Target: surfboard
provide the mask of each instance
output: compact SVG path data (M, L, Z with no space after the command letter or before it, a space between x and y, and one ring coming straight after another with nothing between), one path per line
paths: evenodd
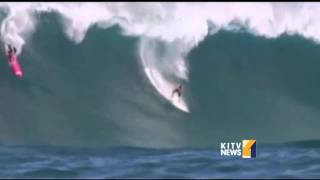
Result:
M167 100L175 107L182 111L187 112L189 112L189 110L187 106L183 97L180 97L180 101L178 95L175 93L172 98L171 95L172 95L172 91L175 87L165 80L163 79L161 74L159 74L157 70L154 70L150 68L145 68L145 72L147 75L147 76L152 84L161 95Z
M13 72L17 77L22 78L23 74L19 63L16 57L17 56L12 56L9 62L9 64Z
M186 112L190 112L189 111L182 97L181 98L179 101L179 96L175 93L172 98L171 101L172 104L179 109Z
M9 57L7 51L8 53L8 48L6 44L5 47L5 54L7 55L8 59L8 63L14 75L18 77L18 78L22 78L23 75L22 70L20 66L19 62L16 55Z

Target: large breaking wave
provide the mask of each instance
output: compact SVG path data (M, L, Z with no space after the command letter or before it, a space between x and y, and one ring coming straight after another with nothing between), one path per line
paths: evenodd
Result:
M187 80L187 63L185 59L186 55L191 49L199 44L209 33L213 34L222 29L232 30L236 30L242 27L253 34L268 37L276 37L284 33L292 34L296 33L316 41L320 41L319 27L320 29L319 17L320 5L312 3L3 3L3 7L9 8L9 15L2 23L1 32L4 42L16 45L19 54L25 42L23 38L34 31L35 22L34 13L53 11L59 13L63 18L64 31L68 37L76 43L81 43L90 27L96 24L102 28L107 28L115 24L119 24L125 35L137 36L141 38L144 45L140 45L140 58L149 61L154 61L143 57L152 52L155 56L158 69L162 77L153 80L158 82L161 78L169 81L165 76L175 77ZM156 53L157 49L150 44L156 42L145 40L147 38L165 41L170 52L166 51L161 53ZM155 62L143 63L145 64L155 64Z
M238 111L236 107L218 107L201 98L197 97L202 91L194 88L200 86L195 81L191 82L189 74L192 68L188 59L192 51L209 36L219 43L219 35L228 37L233 35L223 35L223 32L246 32L266 38L281 38L283 34L299 35L317 43L320 39L320 24L319 20L320 4L310 3L2 3L3 19L1 23L1 33L2 41L16 46L21 57L21 61L30 61L25 69L27 73L26 82L22 85L18 83L14 86L24 89L24 95L17 90L16 98L25 102L32 101L32 106L21 111L31 116L25 116L32 119L28 132L19 125L21 117L16 114L16 121L8 122L6 114L2 123L2 137L10 138L20 142L31 141L50 143L85 143L101 144L104 138L109 137L107 144L130 144L148 146L178 146L200 144L208 145L209 139L203 138L209 136L215 141L247 134L242 130L232 136L224 135L219 128L209 134L211 126L205 127L209 120L222 126L216 118L226 121L237 118L236 116L222 115L224 111L228 114ZM186 88L185 96L186 102L190 108L191 114L180 113L160 96L167 96L178 82L184 83ZM121 65L121 62L138 69L152 68L157 75L149 76L141 81L144 71L135 71ZM118 41L113 39L114 32L108 35L104 30L113 30L118 27L124 39ZM228 89L230 101L240 98L231 92L236 89L233 84ZM239 82L228 74L224 76L224 83ZM104 55L105 50L123 54L113 57ZM196 61L201 61L211 54L202 52L202 56L197 56ZM287 103L294 104L290 98L282 96L285 108ZM214 117L210 108L223 109ZM93 121L91 127L85 122L76 120L83 118ZM219 73L217 67L210 67L207 72ZM230 48L221 46L221 52L229 54ZM217 95L218 91L206 92L206 97ZM209 78L205 83L210 90L212 84ZM136 63L131 54L137 55L140 62ZM282 139L291 139L295 135L284 135ZM315 137L319 134L310 132L307 137ZM163 84L159 89L151 86L155 84ZM81 110L91 112L82 117ZM90 129L89 135L84 134L85 127ZM251 119L250 114L238 118ZM262 138L265 133L252 134ZM229 44L236 44L231 37ZM36 104L42 104L43 107L35 108ZM37 97L30 101L27 96ZM317 117L317 112L310 110L314 114L313 117ZM124 104L131 104L132 106L124 108ZM62 124L66 125L65 130L61 129ZM38 132L31 133L32 129L37 129ZM68 83L60 83L63 78ZM215 56L218 61L224 58ZM42 18L49 13L49 18ZM126 88L119 84L126 83ZM53 113L56 117L48 118ZM54 72L55 76L50 75L49 72ZM103 76L105 83L100 82ZM271 93L273 98L279 97ZM201 131L200 136L194 134ZM177 119L190 121L181 122ZM45 118L57 120L42 120ZM42 137L35 137L40 135L47 134ZM260 54L265 51L257 50ZM218 80L214 84L223 82ZM60 130L62 134L55 134ZM98 90L94 91L87 86ZM206 105L199 102L208 102ZM300 110L302 113L309 110ZM224 124L221 129L227 128ZM65 35L71 42L64 38ZM96 98L93 94L99 94ZM255 115L252 119L258 119ZM269 141L277 139L273 137Z

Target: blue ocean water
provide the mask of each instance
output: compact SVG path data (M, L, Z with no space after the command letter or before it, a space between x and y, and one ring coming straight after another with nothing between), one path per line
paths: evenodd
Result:
M194 149L162 149L140 148L124 147L102 148L78 148L51 146L8 146L2 145L0 148L0 163L1 165L0 178L237 178L320 178L320 148L290 145L283 145L275 144L271 145L257 146L257 158L245 159L238 157L230 157L220 156L220 151L218 148Z

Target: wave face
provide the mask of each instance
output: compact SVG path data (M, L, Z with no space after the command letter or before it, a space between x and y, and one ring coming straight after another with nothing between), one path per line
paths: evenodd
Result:
M122 145L152 147L190 147L214 146L221 141L255 138L259 142L278 142L319 138L318 125L320 100L317 95L320 88L319 54L318 15L320 10L318 4L292 3L196 3L192 4L174 3L3 3L1 13L1 37L4 44L12 44L17 47L25 77L22 81L13 77L7 64L5 56L1 56L0 67L0 93L2 101L0 111L0 139L5 142L14 143L93 146ZM178 82L184 84L184 99L191 113L185 113L176 109L164 98ZM145 72L145 68L152 68L157 76L148 76ZM160 89L153 86L160 83L164 85Z

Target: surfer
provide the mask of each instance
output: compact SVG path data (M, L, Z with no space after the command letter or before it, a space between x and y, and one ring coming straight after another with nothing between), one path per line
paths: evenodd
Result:
M7 51L8 59L8 63L11 68L13 72L17 77L22 78L23 74L21 68L17 59L17 51L15 47L9 44L8 45L8 53Z
M16 53L16 49L14 46L13 49L11 45L8 45L8 54L10 62L11 63L12 58L13 60L12 55L13 57Z
M179 103L181 98L182 92L182 86L180 83L179 86L172 91L172 98L176 92L179 98Z

